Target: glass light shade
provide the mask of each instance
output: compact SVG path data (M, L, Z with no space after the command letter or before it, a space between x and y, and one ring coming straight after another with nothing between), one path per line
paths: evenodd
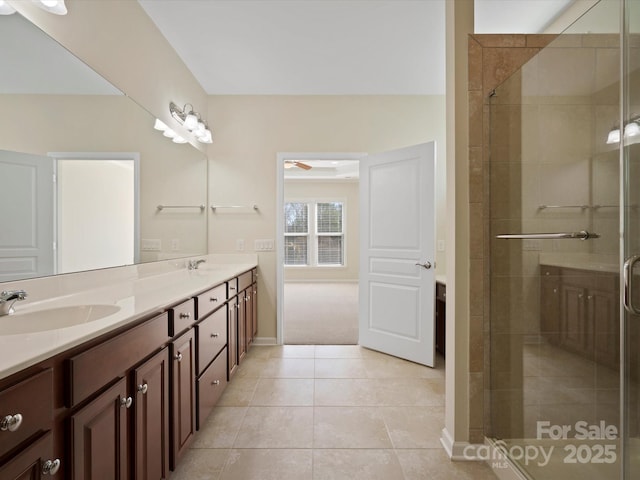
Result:
M154 129L161 131L163 131L167 130L168 127L167 126L165 123L158 119L156 119L154 125Z
M199 139L197 140L201 142L202 143L212 144L212 135L210 130L206 128L205 133L202 137L197 138Z
M35 4L44 10L57 15L66 15L68 11L65 4L65 0L33 0Z
M0 15L10 15L16 12L16 10L5 2L4 0L0 0Z
M174 131L169 128L167 128L163 133L164 136L169 138L173 138L177 135Z
M181 135L177 135L173 137L172 142L180 144L187 143L187 140L180 136Z
M194 134L198 137L200 137L204 135L206 131L206 128L203 122L201 121L199 121L195 129L194 130Z
M184 122L184 127L191 131L195 129L197 127L198 123L198 119L196 115L192 112L190 112L190 113L186 115Z
M637 125L639 124L635 122L631 122L625 126L624 131L624 138L639 136L640 134L640 125Z
M609 132L606 143L609 144L615 144L620 142L620 130L618 129L614 129Z

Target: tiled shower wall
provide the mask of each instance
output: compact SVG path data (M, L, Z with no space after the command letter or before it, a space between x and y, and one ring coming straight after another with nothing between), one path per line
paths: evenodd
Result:
M489 279L489 216L490 212L489 179L489 94L557 36L555 35L469 35L468 91L469 111L469 153L470 251L470 292L469 385L469 442L474 443L483 443L490 419L489 402L490 397L489 314L490 300Z

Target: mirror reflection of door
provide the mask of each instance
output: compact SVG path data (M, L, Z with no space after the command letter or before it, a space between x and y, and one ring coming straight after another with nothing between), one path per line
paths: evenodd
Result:
M7 151L0 151L0 204L3 210L0 231L0 282L54 274L53 229L53 162L47 157Z
M76 155L53 154L56 158L56 235L57 239L56 266L57 273L62 273L135 263L137 255L137 158L107 158L103 155L92 159L90 155Z

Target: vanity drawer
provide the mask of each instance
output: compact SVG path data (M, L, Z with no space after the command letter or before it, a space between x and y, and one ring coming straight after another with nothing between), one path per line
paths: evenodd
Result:
M67 405L70 407L77 404L115 379L124 376L125 372L167 343L168 339L167 331L168 313L164 313L73 357L68 360L69 385Z
M8 423L5 430L0 429L0 457L38 432L43 432L51 429L53 414L53 370L49 368L26 379L17 384L0 391L0 422L6 419ZM21 415L21 422L17 423L11 422L20 419L16 415Z
M196 330L198 350L198 355L197 372L199 375L227 343L227 308L226 307L219 309L203 321L196 325Z
M227 284L223 283L197 296L196 304L197 308L197 318L201 319L205 317L210 313L224 304L227 299Z
M197 397L198 401L197 414L197 429L199 429L217 402L227 385L227 351L225 347L214 361L197 380Z
M190 299L174 307L170 310L169 317L169 336L173 337L185 330L191 327L195 320L195 303L193 299Z
M250 286L253 282L253 278L252 271L250 271L240 275L238 278L238 290L239 292L244 290Z

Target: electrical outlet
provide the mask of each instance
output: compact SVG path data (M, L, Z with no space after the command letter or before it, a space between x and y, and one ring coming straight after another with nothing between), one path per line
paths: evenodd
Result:
M160 239L141 239L141 250L144 251L161 251L162 246L161 241Z
M178 239L172 239L171 242L171 251L179 251L180 249L180 240Z
M244 251L245 247L245 243L244 239L237 239L236 242L236 250L239 251Z

